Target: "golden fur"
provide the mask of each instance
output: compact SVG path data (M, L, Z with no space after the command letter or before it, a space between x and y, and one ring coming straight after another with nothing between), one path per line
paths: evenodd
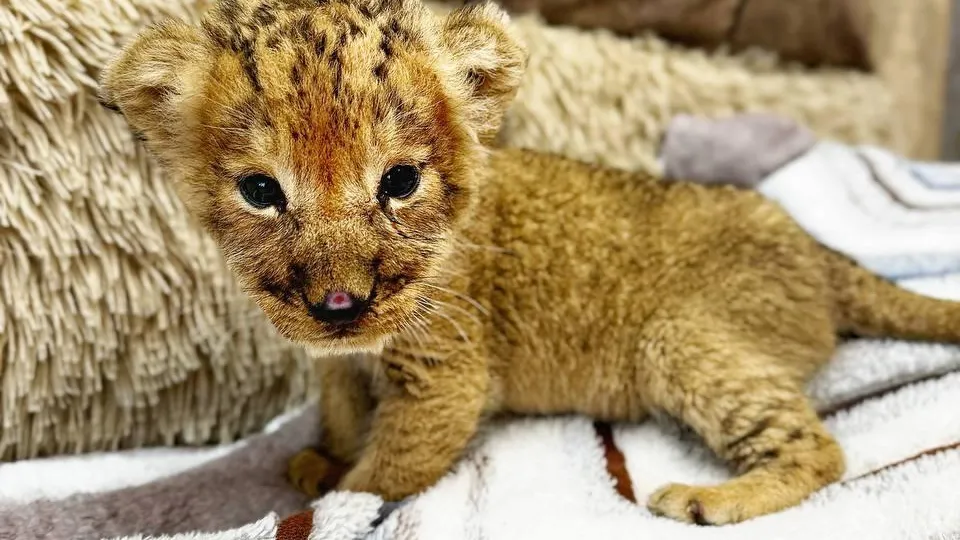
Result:
M657 180L522 150L495 149L489 144L521 79L525 57L502 12L491 4L471 5L441 18L414 0L221 0L197 27L174 21L150 28L133 41L103 75L103 101L119 110L171 173L187 206L216 238L237 278L285 336L317 351L323 364L324 455L309 450L291 460L292 479L312 493L332 486L341 462L349 467L337 487L400 499L424 490L449 471L488 415L578 413L613 421L639 421L653 413L674 417L692 428L741 475L719 486L667 485L648 500L651 510L680 520L716 524L736 522L789 507L843 474L843 456L802 393L805 380L831 356L838 332L956 341L960 334L960 306L907 293L818 245L775 204L752 192ZM335 326L311 316L311 307L333 289L373 300L353 324ZM276 177L286 197L286 205L257 210L239 195L237 181L253 173ZM381 175L396 164L413 164L421 170L419 188L407 199L380 196Z

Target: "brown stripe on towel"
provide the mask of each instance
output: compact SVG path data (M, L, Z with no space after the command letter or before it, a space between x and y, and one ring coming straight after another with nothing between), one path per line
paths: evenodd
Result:
M952 450L960 449L960 441L954 443L925 450L907 458L885 465L855 477L843 481L842 484L847 484L855 481L873 476L882 472L899 466L908 463L918 460L924 457L938 454Z
M278 526L276 540L308 540L313 526L313 511L308 510L291 515L284 519Z
M850 409L869 400L885 396L893 393L908 386L925 382L940 379L957 372L957 370L952 370L942 373L935 373L923 376L916 379L912 379L890 387L882 388L864 395L841 402L830 407L819 411L820 416L824 418Z
M626 499L636 504L636 500L632 485L632 482L626 467L626 459L623 453L616 445L614 439L611 424L603 422L596 422L593 427L601 440L604 448L604 454L607 472L615 481L615 487L617 492Z
M627 469L625 455L615 444L611 424L604 422L594 422L594 428L603 443L607 471L615 481L616 491L627 500L636 503L631 479ZM882 397L895 392L907 386L942 378L957 372L954 370L943 373L937 373L904 382L896 385L871 392L859 397L842 402L820 412L821 417L827 417L850 409L871 399ZM914 461L926 456L960 448L960 441L955 443L926 450L907 458L886 465L842 482L844 484L874 475L891 468Z

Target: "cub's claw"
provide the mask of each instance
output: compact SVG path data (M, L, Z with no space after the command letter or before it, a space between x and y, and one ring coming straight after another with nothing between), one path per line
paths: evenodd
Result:
M733 486L700 487L677 484L670 484L659 489L649 498L647 506L653 513L680 521L700 525L720 525L736 523L754 517L762 512L750 514L751 501L759 495Z

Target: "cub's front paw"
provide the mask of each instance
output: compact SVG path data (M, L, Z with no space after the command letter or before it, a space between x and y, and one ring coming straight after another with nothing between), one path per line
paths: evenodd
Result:
M701 487L678 484L670 484L661 488L651 495L647 503L648 509L655 514L690 523L701 525L719 525L737 523L756 516L758 513L750 514L751 500L761 495L732 486L724 485L713 487Z
M299 490L312 497L317 497L333 489L345 472L345 466L334 460L323 455L312 449L305 449L292 457L288 463L288 478Z

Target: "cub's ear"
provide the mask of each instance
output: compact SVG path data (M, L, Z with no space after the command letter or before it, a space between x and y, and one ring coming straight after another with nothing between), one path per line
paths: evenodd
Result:
M147 140L150 146L164 154L162 149L184 143L180 139L187 129L210 67L210 48L199 29L179 21L167 21L147 28L134 38L102 71L100 81L100 100L103 105L122 114L132 129Z
M454 75L465 90L467 115L481 141L488 142L494 139L501 125L503 116L513 99L520 84L526 63L526 48L514 33L507 14L493 2L472 3L454 11L443 21L442 34L443 47L453 56Z

